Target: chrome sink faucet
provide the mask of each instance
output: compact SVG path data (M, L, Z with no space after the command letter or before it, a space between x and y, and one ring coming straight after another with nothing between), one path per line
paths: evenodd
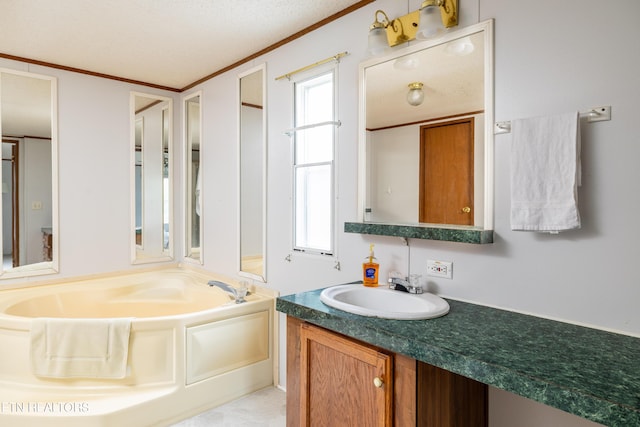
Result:
M212 280L208 282L208 286L216 286L220 288L226 292L232 295L235 300L236 304L238 304L246 302L245 297L248 293L247 287L235 288L223 282L221 282L216 280Z
M395 290L402 291L414 294L419 294L423 293L423 289L419 285L417 286L412 285L408 280L402 278L394 277L388 278L389 288Z

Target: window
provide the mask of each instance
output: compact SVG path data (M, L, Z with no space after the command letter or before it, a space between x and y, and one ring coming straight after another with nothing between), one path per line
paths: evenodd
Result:
M334 151L335 127L338 123L335 119L335 92L334 88L335 72L331 71L294 83L295 101L295 113L293 177L294 181L294 249L297 250L332 255L334 250Z

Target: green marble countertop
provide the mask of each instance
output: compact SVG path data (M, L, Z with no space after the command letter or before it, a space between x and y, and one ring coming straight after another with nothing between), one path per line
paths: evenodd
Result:
M476 380L611 427L640 426L640 338L633 337L448 299L451 309L447 316L428 320L389 320L359 316L325 306L319 299L321 290L278 297L275 309L289 315L357 339Z
M493 243L493 231L471 226L445 226L441 225L437 226L425 224L407 225L388 224L378 223L345 222L344 227L345 232L353 233L401 237L454 242L477 244L486 244Z

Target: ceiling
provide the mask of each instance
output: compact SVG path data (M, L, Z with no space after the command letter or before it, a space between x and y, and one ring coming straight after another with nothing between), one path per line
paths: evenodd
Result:
M484 69L485 51L483 39L485 34L479 32L466 37L456 39L424 49L420 49L408 55L390 59L366 68L366 128L372 130L404 124L471 113L484 110L485 104ZM406 100L409 89L408 84L413 82L423 83L424 101L420 106L409 105Z
M3 137L19 137L26 136L50 139L52 134L51 107L51 81L47 79L35 78L18 74L0 72L0 98L2 102L0 107L1 115L0 127Z
M232 0L70 0L0 0L0 58L13 56L150 84L180 91L194 83L295 35L342 12L363 6L373 0ZM413 54L417 67L399 67L395 58L367 70L367 128L371 129L483 109L483 49L481 37L475 36L471 40L476 47L471 53L460 56L446 51L446 45ZM26 94L7 90L10 85L4 85L2 91L3 103L2 126L4 135L29 135L47 138L50 133L48 114L42 114L47 124L35 129L34 107L25 108ZM415 81L424 82L425 101L421 107L410 107L406 102L407 84ZM44 113L49 110L48 83L30 89L40 91ZM244 102L260 104L260 99L255 99ZM17 114L23 112L26 116L19 119ZM25 124L14 129L8 126Z
M238 62L346 9L369 3L373 0L100 0L1 0L0 5L0 54L49 63L151 84L178 90Z

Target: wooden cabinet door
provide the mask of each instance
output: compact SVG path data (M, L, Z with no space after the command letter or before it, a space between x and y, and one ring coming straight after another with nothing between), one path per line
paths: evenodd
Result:
M380 427L393 425L393 359L390 355L314 326L302 323L300 333L300 426L353 426Z
M402 355L380 351L371 345L357 341L309 324L287 315L287 427L315 426L338 427L362 427L385 426L406 427L486 427L488 423L487 397L488 393L486 385ZM373 381L377 376L382 382L381 387L377 388Z

